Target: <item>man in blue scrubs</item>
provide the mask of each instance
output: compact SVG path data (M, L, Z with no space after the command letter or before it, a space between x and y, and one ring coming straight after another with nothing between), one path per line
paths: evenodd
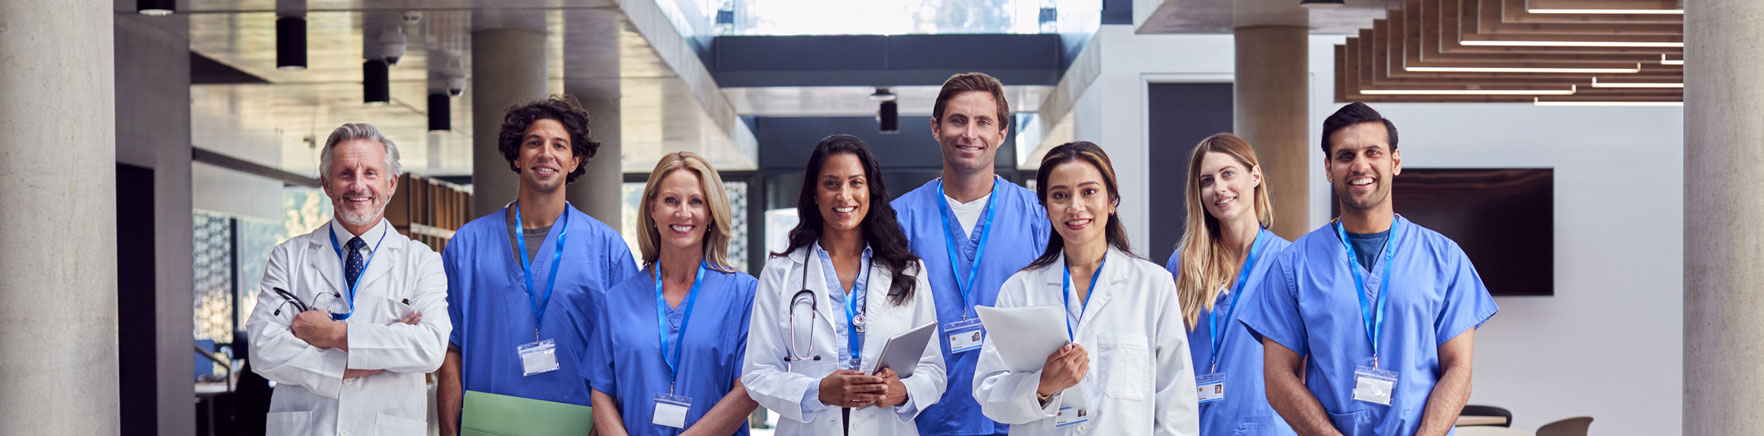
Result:
M589 138L589 114L571 97L553 97L510 109L501 128L498 147L520 179L518 198L506 208L464 224L446 246L443 257L448 282L448 309L455 326L437 390L442 434L455 435L459 430L463 392L472 391L586 406L591 404L588 386L581 379L578 367L591 329L599 295L637 271L632 255L618 232L567 204L565 185L580 176L600 145Z
M933 106L932 131L943 156L942 176L892 201L913 253L925 261L936 306L943 357L947 367L947 389L941 399L918 415L916 423L921 435L983 435L1006 434L1008 427L985 418L971 392L980 347L981 327L974 306L993 306L1004 281L1043 252L1052 230L1033 192L995 175L995 156L1008 134L1010 112L1000 81L981 72L952 76L943 86Z
M1340 219L1301 237L1277 257L1262 285L1259 302L1239 318L1264 343L1266 394L1275 410L1301 435L1448 435L1470 393L1473 331L1499 311L1468 258L1454 241L1395 214L1390 196L1392 178L1402 170L1395 125L1366 105L1354 102L1324 120L1322 144L1326 174L1341 208Z

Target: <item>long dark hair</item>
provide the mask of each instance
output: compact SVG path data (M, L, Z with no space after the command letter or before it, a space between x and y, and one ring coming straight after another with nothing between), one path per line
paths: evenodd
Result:
M789 245L787 249L771 256L782 256L815 243L820 237L824 221L816 205L815 196L818 177L827 159L837 154L850 154L856 156L864 170L869 199L868 212L860 223L860 232L872 251L872 260L892 271L892 283L888 293L890 303L898 307L912 298L916 287L916 280L906 272L910 266L917 275L918 257L908 250L908 242L899 224L881 175L881 168L869 147L856 136L840 134L825 137L815 147L807 164L797 206L799 222L788 234Z
M1046 209L1049 185L1049 175L1054 168L1067 162L1082 161L1096 167L1104 181L1111 205L1118 205L1120 200L1119 188L1111 161L1101 147L1088 141L1080 141L1060 145L1052 149L1044 156L1037 172L1037 197L1041 205ZM1105 227L1105 239L1109 245L1131 256L1138 257L1132 254L1127 236L1118 214L1110 214ZM1038 269L1051 265L1063 252L1063 240L1056 231L1050 230L1045 252L1023 269L1025 270Z

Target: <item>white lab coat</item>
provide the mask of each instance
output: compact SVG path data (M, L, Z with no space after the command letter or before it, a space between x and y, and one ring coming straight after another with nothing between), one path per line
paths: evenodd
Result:
M400 235L383 219L379 227L389 233L360 277L353 314L347 321L349 351L311 346L294 335L290 327L297 310L290 306L273 315L284 299L269 290L282 287L310 304L321 291L347 295L342 262L330 244L331 223L278 245L272 251L262 281L262 291L248 324L251 370L276 383L266 425L267 435L425 435L428 427L425 374L441 367L451 326L445 300L447 284L441 258L427 246ZM416 325L398 324L400 303L406 298L423 319ZM345 369L382 369L386 372L346 381L342 379ZM339 243L353 236L339 229Z
M1056 394L1045 408L1035 398L1041 371L1018 373L1007 370L994 341L985 339L972 388L984 416L1010 425L1010 435L1198 435L1198 409L1195 383L1185 328L1172 276L1160 266L1111 248L1080 322L1074 327L1076 340L1089 354L1089 372L1075 389ZM1051 266L1015 273L1002 287L995 307L1064 306L1062 282L1065 261L1062 254ZM1089 422L1056 429L1054 416L1068 395L1076 395L1088 391ZM1072 307L1083 305L1074 295Z
M802 435L841 435L845 427L840 407L827 407L805 418L802 403L809 388L839 368L835 322L843 328L845 317L843 306L834 303L829 296L820 261L812 256L812 247L802 247L784 256L770 259L762 273L754 300L742 379L752 399L781 416L776 433L781 436ZM867 284L867 335L863 344L861 370L872 374L888 338L937 320L934 302L922 262L918 262L914 297L898 307L888 302L887 294L892 282L892 272L878 263L869 273ZM892 407L864 407L851 411L850 435L917 435L917 429L912 419L943 396L947 381L940 349L934 333L911 377L901 379L916 410L911 417L903 417ZM793 296L803 289L804 268L807 267L807 288L816 294L815 319L811 322L799 316L797 340L808 344L808 328L813 328L811 350L796 350L799 355L819 356L819 360L794 361L787 370L786 357L790 355L791 325L789 312Z

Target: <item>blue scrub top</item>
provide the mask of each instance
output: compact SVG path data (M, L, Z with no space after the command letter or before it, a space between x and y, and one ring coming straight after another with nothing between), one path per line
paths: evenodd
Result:
M580 373L593 388L616 399L626 430L633 436L679 434L679 430L652 424L656 396L669 392L670 370L663 359L652 266L629 278L606 293L594 333ZM757 285L756 278L741 272L723 272L706 268L686 332L680 333L686 302L669 309L667 317L671 348L675 338L682 338L679 374L674 382L674 395L692 398L685 420L688 428L700 419L731 391L743 368L751 309ZM749 434L744 425L736 434Z
M952 215L946 228L938 211L944 198L936 179L897 198L890 204L897 210L897 218L909 242L910 250L925 262L941 331L941 325L962 320L965 308L969 319L978 320L971 306L993 306L1003 283L1044 251L1052 229L1033 191L1009 182L998 183L993 201L993 230L974 281L968 308L964 307L956 276L959 272L965 281L986 225L984 212L970 234L962 235L958 220ZM947 389L939 401L922 412L915 421L921 435L989 435L1007 433L1008 426L985 418L972 394L973 379L980 351L976 350L952 355L947 338L938 338L947 370ZM961 271L953 271L945 241L956 240Z
M467 390L580 405L591 405L588 386L580 378L578 367L595 321L598 299L608 289L636 272L635 263L622 237L616 231L571 206L564 209L571 219L557 279L539 330L539 338L556 340L558 370L524 377L517 347L534 342L535 318L522 267L510 248L505 208L462 225L442 253L448 282L448 310L454 325L449 341L460 349L462 386ZM530 263L537 294L542 295L550 272L559 232L564 228L560 217Z
M1240 434L1263 435L1291 435L1295 432L1273 409L1266 398L1263 374L1263 348L1260 342L1237 322L1250 307L1257 305L1263 279L1279 254L1292 244L1268 230L1263 230L1262 239L1255 264L1251 266L1234 314L1228 314L1232 296L1222 292L1211 311L1202 311L1187 335L1196 381L1208 375L1212 361L1213 340L1209 320L1216 317L1232 317L1219 320L1218 326L1226 340L1220 350L1217 372L1225 374L1226 397L1222 400L1199 405L1200 434L1204 436L1232 436ZM1171 256L1165 268L1174 276L1179 276L1180 251Z
M1331 223L1298 239L1287 251L1276 257L1262 284L1258 304L1242 309L1238 319L1256 335L1270 339L1302 355L1308 355L1306 385L1328 414L1335 427L1346 435L1414 434L1419 427L1425 404L1441 374L1437 347L1488 320L1499 310L1468 258L1454 241L1398 216L1397 230L1387 243L1395 250L1391 268L1388 304L1379 339L1379 368L1399 374L1390 407L1352 400L1356 367L1373 365L1372 349L1359 304L1359 289L1349 268L1348 252ZM1378 263L1362 270L1368 289L1381 288L1384 257L1379 255Z

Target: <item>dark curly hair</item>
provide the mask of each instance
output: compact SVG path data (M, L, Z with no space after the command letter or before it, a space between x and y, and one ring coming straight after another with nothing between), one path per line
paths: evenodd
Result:
M508 162L511 170L516 172L520 171L516 164L524 136L533 123L542 119L549 119L559 122L569 132L572 154L584 161L568 174L565 183L572 183L586 171L587 162L596 155L601 144L590 139L590 115L573 96L565 95L554 95L545 99L517 105L508 109L498 135L498 149Z
M864 239L872 250L872 260L892 272L890 288L887 295L891 304L900 306L913 297L917 281L907 273L909 268L915 269L911 275L924 274L917 270L919 258L910 251L908 241L899 225L881 174L882 169L868 146L860 139L852 135L837 134L822 139L814 148L806 166L797 206L799 222L788 234L789 248L772 256L783 256L798 249L816 243L820 237L824 220L815 202L816 187L822 167L833 155L850 154L856 156L863 167L869 195L868 214L860 221L860 229Z

